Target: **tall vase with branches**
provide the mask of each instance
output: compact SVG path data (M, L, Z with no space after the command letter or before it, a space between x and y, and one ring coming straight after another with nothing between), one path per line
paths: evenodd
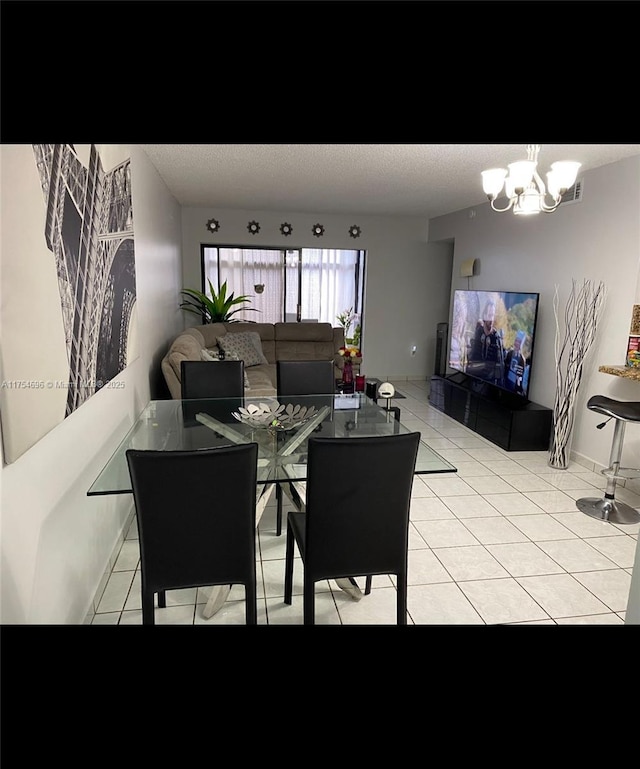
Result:
M584 365L595 338L605 298L605 284L601 281L596 285L593 281L585 279L580 287L574 278L564 313L564 327L561 332L559 313L559 288L556 284L553 304L556 328L555 341L556 378L557 382L553 413L552 433L548 464L553 468L566 469L569 463L571 440L574 425L575 403L582 377Z

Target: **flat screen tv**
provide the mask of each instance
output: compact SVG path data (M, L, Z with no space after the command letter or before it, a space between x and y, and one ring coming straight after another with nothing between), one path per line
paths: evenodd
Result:
M530 381L539 299L539 293L473 290L454 290L449 352L449 367L527 400Z

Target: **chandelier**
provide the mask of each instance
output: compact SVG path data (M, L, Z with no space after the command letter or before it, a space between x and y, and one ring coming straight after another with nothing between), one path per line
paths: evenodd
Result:
M482 172L483 188L494 211L503 212L513 209L514 214L528 215L555 211L561 202L562 196L575 182L581 163L570 161L553 162L547 175L547 187L536 170L540 145L527 145L527 159L508 164L508 170L500 168L489 169ZM503 208L496 207L495 202L504 185L508 204Z

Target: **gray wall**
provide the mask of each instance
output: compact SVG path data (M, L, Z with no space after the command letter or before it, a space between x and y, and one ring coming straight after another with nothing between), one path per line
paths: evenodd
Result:
M182 208L184 288L201 288L200 244L251 246L365 249L367 253L362 373L382 378L424 379L434 371L436 325L448 318L451 265L451 247L444 244L427 244L427 222L417 217L366 217L358 215L312 215L295 213L193 208ZM213 235L206 230L206 221L215 217L220 223L220 232ZM286 238L279 233L280 224L286 221L292 224L294 233ZM325 235L317 239L310 230L317 221L325 226ZM261 228L257 235L248 234L247 223L253 220L258 221ZM362 234L356 239L349 237L348 228L354 224L361 226ZM184 323L189 326L197 324L196 316L189 316ZM410 352L412 344L418 346L414 357Z
M83 622L133 504L130 495L88 498L85 493L158 385L159 358L165 352L167 340L182 328L182 313L176 309L176 297L181 285L180 209L144 153L135 147L131 148L137 294L138 335L140 355L116 378L124 384L123 389L102 389L11 464L0 469L0 486L2 499L0 581L1 585L0 623L5 624L77 624ZM20 183L20 164L34 164L30 145L1 145L0 154L2 201L18 194L25 196L22 202L25 210L35 204ZM2 240L22 224L18 218L2 217ZM2 248L1 255L3 269L10 260L23 258L19 250ZM25 312L32 313L35 308L25 300Z

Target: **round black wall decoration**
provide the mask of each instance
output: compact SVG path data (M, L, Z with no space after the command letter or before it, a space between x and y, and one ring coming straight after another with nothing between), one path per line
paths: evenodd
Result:
M260 230L260 224L256 221L251 220L248 224L247 227L248 231L252 234L257 234Z
M291 224L286 222L285 222L281 224L280 229L281 234L285 236L288 236L292 234L293 228Z
M361 228L357 225L353 225L348 229L349 235L353 238L358 238L361 234Z
M213 218L207 221L206 226L207 230L213 233L215 233L219 231L220 227L219 221Z
M312 230L313 235L317 237L321 237L324 233L325 229L323 225L322 225L318 223L313 225Z

